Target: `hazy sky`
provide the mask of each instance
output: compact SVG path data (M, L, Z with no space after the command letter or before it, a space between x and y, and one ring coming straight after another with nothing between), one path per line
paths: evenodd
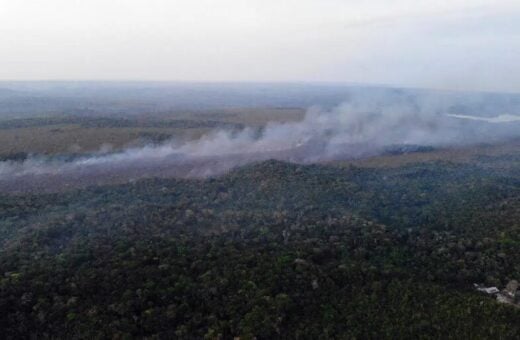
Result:
M520 91L520 1L496 0L255 0L0 0L0 79L77 79L227 81L330 81L392 84L441 88Z

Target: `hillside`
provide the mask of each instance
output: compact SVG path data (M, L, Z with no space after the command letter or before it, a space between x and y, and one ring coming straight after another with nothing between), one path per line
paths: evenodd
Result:
M202 338L234 337L267 339L291 336L299 338L398 338L409 337L442 338L481 337L514 338L519 335L520 309L497 303L493 298L474 291L473 282L502 288L511 280L520 278L520 180L517 154L478 158L464 163L434 161L390 167L362 168L355 166L313 165L303 166L273 160L242 167L222 177L203 180L151 179L123 185L99 187L57 194L3 196L0 200L0 267L3 273L0 282L0 325L7 339L29 334L39 337L99 337Z

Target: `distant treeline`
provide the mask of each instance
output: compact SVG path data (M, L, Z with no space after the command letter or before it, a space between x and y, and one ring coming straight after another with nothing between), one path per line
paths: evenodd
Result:
M10 129L69 124L76 124L86 128L177 128L181 129L200 128L211 128L234 129L239 129L245 127L241 124L224 122L213 120L147 120L127 118L91 117L65 116L51 117L30 118L16 119L0 121L0 129Z

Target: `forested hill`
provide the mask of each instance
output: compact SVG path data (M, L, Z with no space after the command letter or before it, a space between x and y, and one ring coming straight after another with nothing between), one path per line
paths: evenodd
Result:
M124 185L99 187L59 194L4 196L0 197L0 326L6 338L119 338L138 337L161 338L314 338L514 338L520 336L520 309L500 303L473 290L473 282L503 287L512 279L520 279L520 158L513 156L483 157L467 163L434 162L413 164L392 168L360 168L352 166L299 165L273 161L245 166L223 177L201 180L150 179Z

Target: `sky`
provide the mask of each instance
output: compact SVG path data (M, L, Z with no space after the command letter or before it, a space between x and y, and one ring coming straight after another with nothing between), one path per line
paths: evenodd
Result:
M520 1L498 0L247 0L0 0L0 80L128 80L290 82L338 82L380 84L448 89L520 92Z

